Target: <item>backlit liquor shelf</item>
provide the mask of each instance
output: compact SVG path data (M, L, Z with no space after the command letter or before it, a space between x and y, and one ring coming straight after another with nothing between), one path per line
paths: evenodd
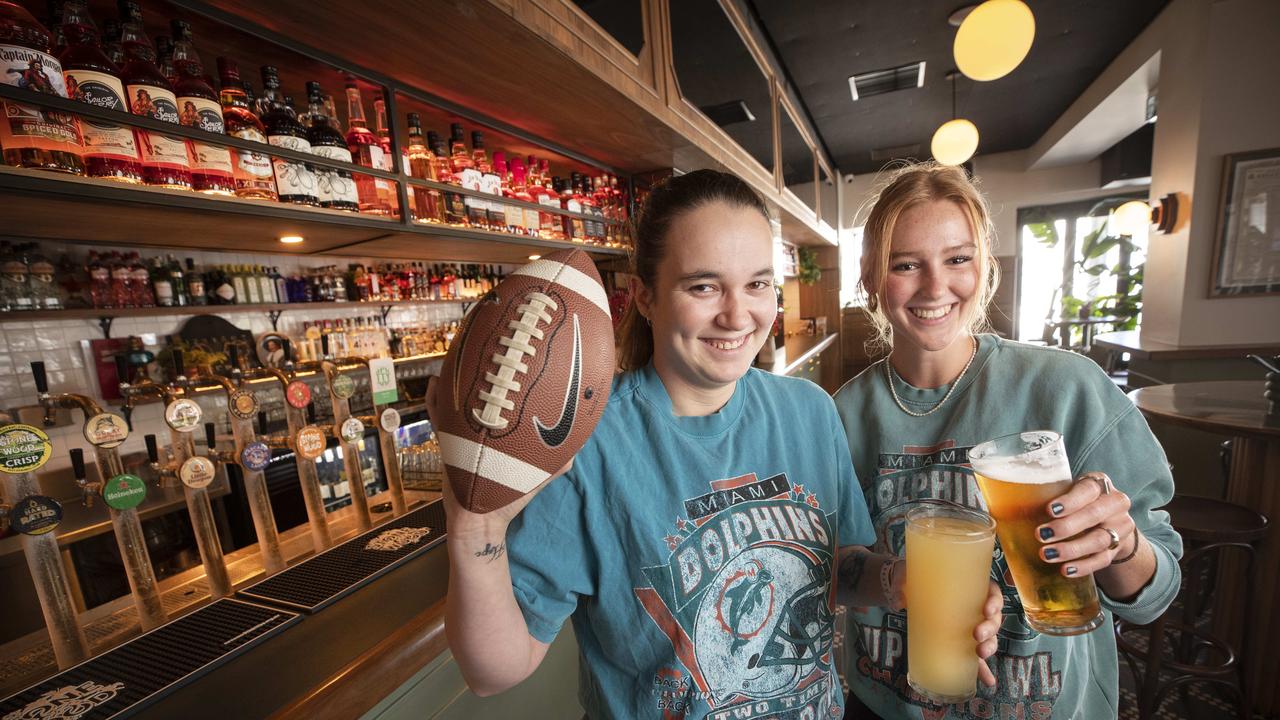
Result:
M466 305L476 298L455 298L457 299L358 301L336 302L251 303L220 305L198 305L123 308L75 308L71 309L0 313L0 323L113 318L156 317L206 315L221 315L229 313L254 312L277 313L292 310L310 310L321 311L349 309L365 309L384 311L391 308L428 305Z

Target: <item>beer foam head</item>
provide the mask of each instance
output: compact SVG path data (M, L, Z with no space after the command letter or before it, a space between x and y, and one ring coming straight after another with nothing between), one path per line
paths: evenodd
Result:
M984 476L1006 482L1026 484L1044 484L1062 481L1071 477L1069 462L1060 437L1055 434L1025 433L1021 435L1009 436L978 445L970 453L969 457L972 467Z

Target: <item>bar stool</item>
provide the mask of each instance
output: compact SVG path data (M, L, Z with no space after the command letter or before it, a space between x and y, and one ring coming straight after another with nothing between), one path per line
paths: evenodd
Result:
M1243 561L1246 581L1252 587L1254 580L1254 544L1264 539L1269 531L1266 516L1239 505L1216 499L1177 494L1165 508L1170 514L1173 527L1182 535L1186 550L1182 559L1183 587L1180 591L1181 611L1172 606L1150 625L1138 625L1121 620L1115 622L1118 651L1123 654L1133 673L1139 696L1138 710L1140 720L1154 717L1165 694L1176 687L1185 691L1190 684L1198 682L1216 684L1230 689L1237 701L1239 716L1242 720L1250 719L1250 708L1238 654L1229 641L1197 625L1203 615L1213 609L1214 589L1219 562L1234 554ZM1254 599L1247 587L1244 593L1247 618ZM1136 641L1139 635L1146 635L1146 648ZM1246 629L1243 641L1247 650L1251 640ZM1145 663L1145 673L1139 674L1137 660ZM1162 682L1161 671L1171 674L1172 678ZM1231 612L1226 608L1218 608L1217 612Z

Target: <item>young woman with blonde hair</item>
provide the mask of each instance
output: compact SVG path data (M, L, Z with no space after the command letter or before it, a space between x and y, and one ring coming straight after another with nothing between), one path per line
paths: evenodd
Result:
M1113 614L1141 624L1153 620L1172 602L1180 583L1181 540L1160 508L1172 497L1173 483L1165 456L1139 412L1091 360L1066 351L1018 344L985 332L985 313L998 281L998 267L992 255L993 233L988 206L963 169L928 163L900 168L878 195L864 226L861 284L880 344L891 353L845 385L835 397L877 536L866 563L868 573L883 566L895 584L904 576L904 514L919 502L940 500L985 509L967 454L974 445L999 436L1031 430L1050 430L1062 434L1076 481L1069 491L1045 504L1051 521L1039 526L1040 556L1067 576L1094 574L1105 614L1102 628L1070 637L1042 635L1028 625L998 543L991 569L1004 597L1003 622L995 638L999 647L988 663L996 681L968 702L938 707L913 692L906 682L906 613L881 607L851 607L848 717L921 718L951 717L1100 718L1118 714L1118 660L1110 622Z

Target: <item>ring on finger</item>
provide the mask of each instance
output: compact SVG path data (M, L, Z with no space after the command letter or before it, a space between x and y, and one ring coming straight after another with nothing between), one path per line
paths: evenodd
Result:
M1108 495L1113 492L1114 487L1108 476L1104 473L1100 472L1089 472L1082 476L1082 478L1096 482L1099 486L1102 495Z
M1113 529L1099 525L1099 528L1105 531L1111 537L1107 550L1114 550L1118 548L1121 541L1121 537L1119 533Z

